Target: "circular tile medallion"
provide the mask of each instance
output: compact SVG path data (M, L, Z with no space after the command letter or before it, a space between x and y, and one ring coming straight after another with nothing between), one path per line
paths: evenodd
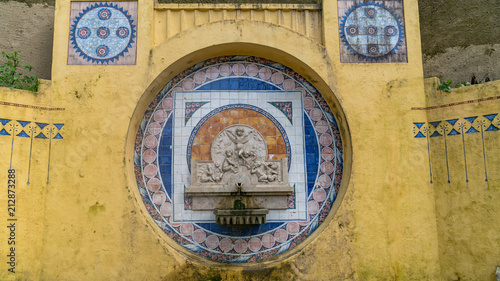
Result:
M134 158L136 179L143 202L149 214L166 235L191 252L215 261L235 263L255 262L279 255L294 248L316 230L324 221L337 197L343 166L343 150L337 121L322 95L309 82L289 68L269 60L248 56L217 57L199 63L176 76L161 89L146 110L137 133ZM266 224L235 228L215 224L215 215L207 211L192 211L192 199L182 191L190 184L190 159L210 159L210 143L223 128L236 124L251 126L266 139L269 158L289 158L289 184L295 188L294 194L288 197L288 210L270 210Z

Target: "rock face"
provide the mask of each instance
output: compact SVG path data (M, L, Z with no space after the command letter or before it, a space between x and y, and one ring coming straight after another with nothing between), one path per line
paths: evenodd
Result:
M46 4L35 4L30 7L23 3L11 1L8 2L0 2L0 39L0 50L10 54L15 51L19 51L21 60L25 63L34 67L34 70L29 73L23 73L30 75L36 75L41 79L51 79L52 52L54 23L54 6L50 6ZM64 52L67 50L59 50L59 52Z

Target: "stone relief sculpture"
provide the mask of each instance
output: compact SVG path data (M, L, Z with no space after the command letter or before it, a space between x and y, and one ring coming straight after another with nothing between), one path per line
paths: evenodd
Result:
M247 221L265 223L265 216L269 209L287 209L287 196L293 192L293 188L288 183L288 174L287 159L275 160L268 160L267 145L263 136L255 129L246 125L232 125L219 132L212 142L211 149L211 155L212 161L199 161L194 158L191 162L191 186L186 189L186 193L193 198L193 210L213 210L217 217L217 222L228 224ZM245 212L246 219L240 219L236 217L229 219L223 219L219 216L234 215L239 212ZM260 215L259 219L248 219L254 213ZM244 206L245 210L234 210L235 206Z
M267 146L263 136L255 129L249 126L243 125L233 125L221 131L213 140L211 150L211 157L214 163L219 163L222 167L223 172L227 172L230 171L234 173L242 172L242 169L251 169L256 161L266 161L267 153Z
M257 160L251 169L251 174L256 174L258 177L258 181L261 182L268 182L281 181L279 178L279 174L278 165L273 163L269 163L265 164L258 161Z
M222 180L222 176L223 174L218 163L207 163L201 166L199 172L200 182L219 182Z
M222 171L225 172L232 171L230 172L237 173L238 171L238 166L237 162L233 160L233 150L228 149L228 150L225 151L225 156L224 160L222 164Z

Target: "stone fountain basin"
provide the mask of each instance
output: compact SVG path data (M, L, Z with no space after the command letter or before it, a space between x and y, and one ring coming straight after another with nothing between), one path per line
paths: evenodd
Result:
M269 212L269 209L246 209L242 210L226 209L217 209L213 211L216 216L216 223L220 225L235 226L240 226L262 224L266 224L266 216Z

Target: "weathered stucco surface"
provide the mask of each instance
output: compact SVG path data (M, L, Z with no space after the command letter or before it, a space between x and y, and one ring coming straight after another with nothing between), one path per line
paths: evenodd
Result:
M431 138L430 143L430 155L434 180L433 187L436 203L436 210L439 238L439 254L443 280L496 280L495 273L496 267L500 262L500 250L497 246L500 242L499 214L500 210L497 203L500 198L500 182L499 131L486 131L486 125L482 132L465 134L463 139L458 135L447 136L445 149L444 138ZM500 81L496 81L455 89L450 94L436 90L439 83L439 78L426 79L426 94L428 98L428 106L439 106L456 103L460 104L437 109L428 110L428 121L450 120L451 119L496 114L500 112L500 104L498 100L500 89ZM498 127L498 119L493 119L492 123ZM478 103L478 99L486 99ZM419 142L425 145L425 140ZM482 136L484 136L484 149ZM450 182L448 182L448 169ZM447 158L449 166L447 170Z
M0 101L65 110L48 110L1 104L1 118L42 122L64 123L64 139L52 142L50 164L50 183L46 185L48 151L47 142L34 141L31 162L31 184L27 185L30 138L15 138L13 164L19 181L17 185L18 228L16 250L18 262L15 275L8 272L6 262L0 269L0 279L5 280L231 280L428 280L455 279L484 280L492 277L497 259L498 230L485 228L497 220L494 202L498 195L498 173L493 173L487 185L468 186L461 185L454 189L440 181L430 185L426 142L414 138L412 123L433 121L437 118L451 118L461 112L458 107L433 110L411 110L412 107L426 107L441 103L442 96L434 91L436 84L424 88L416 1L405 1L408 63L388 64L340 64L339 59L338 21L335 1L323 3L324 40L321 44L295 31L270 23L234 19L206 24L188 29L159 43L154 28L154 7L152 2L139 1L139 15L137 64L132 66L83 66L67 65L69 2L59 2L56 12L54 49L62 51L53 56L52 82L45 83L38 94L0 88ZM133 150L136 132L145 109L160 87L179 73L196 63L217 56L235 54L253 55L271 59L290 67L310 81L325 97L339 121L345 150L345 172L340 195L327 219L312 236L293 250L273 259L250 265L230 265L211 262L188 252L163 234L148 214L140 198L133 173ZM462 88L464 101L476 95L494 96L498 92L497 83ZM483 101L466 108L467 115L498 113L497 101ZM492 132L488 148L491 171L498 171L498 133ZM11 138L0 135L0 159L10 159ZM436 174L442 174L445 166L441 158L433 158ZM8 171L10 161L1 161L0 171ZM432 153L439 156L439 143L432 143ZM0 239L1 253L7 252L9 246ZM1 227L0 237L8 237L8 229ZM452 94L449 99L460 100L462 96ZM0 206L7 206L6 198L1 197ZM6 194L6 184L0 186L0 191ZM2 213L0 217L5 223L7 213Z

